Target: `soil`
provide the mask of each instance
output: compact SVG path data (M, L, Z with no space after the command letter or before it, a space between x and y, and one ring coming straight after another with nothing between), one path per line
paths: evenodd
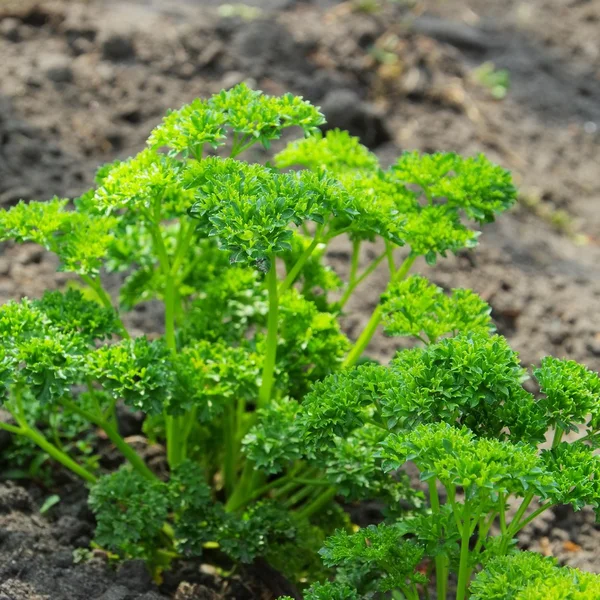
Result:
M404 149L449 150L470 154L481 152L513 171L522 195L520 206L485 229L478 250L447 259L426 272L441 286L469 286L490 302L498 329L530 365L546 354L574 358L597 370L600 366L600 111L600 0L505 0L501 3L477 0L386 2L380 12L351 11L352 4L321 0L255 0L252 15L215 0L55 0L3 0L0 13L0 205L7 207L22 199L73 197L88 189L97 164L135 153L166 110L247 79L270 94L291 90L322 106L331 126L349 129L389 163ZM222 580L199 565L182 565L158 588L136 560L115 567L102 552L76 564L73 550L87 548L94 528L82 488L68 481L60 483L61 502L43 516L38 509L52 490L0 482L0 600L138 600L272 597L272 577L257 567L231 580ZM600 531L590 512L561 510L546 513L522 536L521 544L559 557L562 562L600 573ZM0 249L0 302L61 285L67 276L55 273L55 259L35 247L6 245ZM380 272L351 302L345 325L350 335L357 335L381 293L386 273ZM506 98L497 101L472 72L487 61L511 74ZM398 347L398 340L378 337L369 349L374 356L387 359ZM333 248L329 260L342 271L348 267L348 246L342 241ZM132 316L134 328L159 327L152 310Z

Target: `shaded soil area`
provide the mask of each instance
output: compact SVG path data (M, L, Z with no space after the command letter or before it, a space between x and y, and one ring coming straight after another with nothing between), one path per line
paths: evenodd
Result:
M469 154L480 152L513 171L522 196L520 206L485 229L479 249L441 262L435 269L422 269L443 287L470 286L491 304L497 326L529 365L547 354L574 358L597 370L600 365L600 41L600 0L508 0L497 4L484 0L460 0L387 3L377 12L354 11L352 3L290 0L255 1L250 12L215 1L4 0L0 12L0 206L10 206L19 200L78 195L89 187L97 164L136 153L166 110L246 80L269 93L296 92L322 106L331 126L349 129L389 164L403 149L448 150ZM63 500L44 516L37 510L52 490L0 482L0 600L73 600L78 598L112 600L234 598L268 598L272 593L254 572L225 583L200 565L184 566L159 591L136 561L116 567L101 552L75 565L73 550L88 547L93 526L82 489L67 482L59 489ZM554 511L523 534L522 543L581 568L600 572L599 531L590 512ZM36 247L0 248L0 302L23 295L36 296L65 282L53 258ZM349 303L345 327L356 337L377 301L387 275L382 271ZM498 100L473 72L488 61L510 73L510 86L504 99ZM378 358L390 357L400 342L379 336L369 350ZM341 272L348 267L349 247L341 241L330 252L330 260ZM132 316L134 328L161 327L151 310Z

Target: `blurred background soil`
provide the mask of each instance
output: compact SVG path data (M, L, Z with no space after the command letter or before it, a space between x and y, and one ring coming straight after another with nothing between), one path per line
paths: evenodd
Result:
M388 165L403 150L482 152L513 172L522 197L518 207L484 230L479 247L423 271L443 287L469 286L490 302L498 329L520 353L525 364L537 363L546 353L576 359L597 370L600 361L600 0L441 0L390 1L265 0L232 5L214 0L60 0L54 1L0 0L0 206L7 207L21 200L78 196L90 186L97 165L136 153L165 111L245 80L268 93L297 92L322 107L330 126L351 130ZM132 585L129 578L98 565L95 584L84 585L90 566L73 567L70 550L89 541L89 514L76 502L50 523L35 514L36 493L0 484L0 598L151 600L162 597L151 585ZM591 514L556 511L525 535L521 542L574 565L600 572L599 535ZM34 246L0 247L0 302L25 295L36 296L65 282L53 258ZM382 271L349 303L345 326L350 336L357 336L377 301L387 275ZM180 591L178 598L246 597L238 590L233 594L213 582L212 592ZM391 356L400 342L379 336L369 350L379 359ZM332 248L329 260L342 271L348 267L349 247L343 240ZM157 327L151 312L135 314L132 323L137 328ZM82 535L65 536L60 519L82 524ZM264 160L265 154L256 150L254 158Z

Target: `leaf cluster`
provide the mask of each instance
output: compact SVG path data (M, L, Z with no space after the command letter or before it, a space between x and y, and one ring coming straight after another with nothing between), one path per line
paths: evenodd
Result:
M530 552L521 552L507 556L493 558L475 578L471 586L471 599L478 600L585 600L600 597L600 576L567 567L558 567L555 559L546 557Z
M421 276L415 275L399 282L393 282L382 297L383 322L385 333L396 336L412 336L432 344L445 335L472 332L490 332L493 328L490 317L491 307L471 290L458 288L452 290L449 296L440 288Z

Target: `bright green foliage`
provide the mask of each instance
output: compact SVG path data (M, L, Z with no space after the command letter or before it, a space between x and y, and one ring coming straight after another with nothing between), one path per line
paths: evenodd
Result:
M403 155L392 168L394 173L400 182L418 185L430 202L437 198L445 198L449 207L463 210L469 218L482 222L492 222L496 213L503 212L512 206L516 199L516 192L509 172L493 164L483 155L472 158L464 158L452 153L437 153L424 156L415 151Z
M184 153L189 152L194 156L201 156L204 144L214 148L225 142L225 131L226 115L210 106L208 102L200 99L196 99L178 110L169 111L164 118L162 123L153 130L148 140L148 144L152 148L168 147L176 153Z
M302 436L295 422L299 407L297 402L288 398L276 400L266 408L260 409L258 413L258 426L252 428L243 441L246 454L258 468L269 474L279 473L295 460L299 459L304 453Z
M383 469L392 470L401 467L409 460L415 463L421 472L421 479L426 480L436 477L448 490L459 485L470 501L477 500L481 506L495 503L498 493L522 497L531 491L545 498L555 487L551 476L543 471L543 466L535 447L485 438L475 438L474 434L466 428L458 429L445 423L420 425L406 434L390 435L382 446L382 455L385 460Z
M113 240L114 219L101 216L93 216L65 209L69 201L55 198L46 202L21 202L7 211L0 211L0 241L34 242L55 253L60 258L61 264L60 270L69 271L83 275L96 274L99 270L108 248Z
M178 357L176 365L177 380L176 389L169 407L170 412L189 411L194 407L198 419L203 422L209 422L221 415L228 404L235 401L252 400L257 394L261 357L242 347L234 347L218 342L199 341L193 345L184 348Z
M203 339L211 341L239 342L251 325L264 322L264 317L268 311L265 291L256 270L232 266L202 284L201 291L188 310L189 320L185 323L183 333L185 341Z
M126 405L150 414L157 414L166 408L173 389L173 370L166 347L161 340L150 342L145 336L132 340L125 340L113 345L103 346L88 355L86 361L86 369L90 377L96 380L117 399L122 397Z
M467 332L489 332L493 327L490 317L491 309L489 305L470 290L457 288L453 289L449 297L442 290L423 277L415 275L389 286L382 299L384 318L383 322L386 333L399 336L412 336L422 340L426 338L431 343L446 335Z
M464 248L472 248L476 245L478 234L468 229L461 223L457 213L446 205L424 206L410 218L404 226L404 236L406 243L410 246L412 254L418 256L423 255L429 265L435 264L438 256L446 257L448 252L455 253Z
M290 241L293 235L290 225L310 220L322 223L334 212L344 210L344 191L336 181L324 175L304 171L297 173L277 174L266 167L249 164L231 159L209 158L190 166L186 178L186 186L195 190L195 201L189 213L198 220L201 231L210 237L217 237L222 248L230 253L231 263L252 261L261 265L271 256L291 249Z
M479 435L528 441L541 441L548 425L543 417L543 411L531 394L522 387L526 372L520 365L517 354L511 350L504 338L482 334L469 334L449 338L423 349L416 349L399 353L392 363L392 368L401 383L383 406L383 415L396 427L409 428L419 423L441 420L453 424L465 425Z
M341 363L350 345L349 340L340 330L339 322L334 315L328 312L320 312L314 303L307 300L299 293L294 288L280 298L279 317L278 368L281 374L280 378L293 397L300 398L307 392L310 383L318 381L336 369ZM259 340L257 346L259 352L264 351L263 340Z
M591 447L581 442L568 443L564 442L555 447L542 453L542 458L545 464L545 468L551 473L556 486L551 496L555 504L571 504L577 511L587 505L597 510L600 508L600 457L594 453Z
M304 594L304 600L360 600L361 596L359 596L358 592L348 585L334 582L327 582L322 584L318 583L313 584ZM280 600L293 600L289 597L280 597Z
M373 412L372 407L395 383L394 375L388 370L377 365L364 365L350 371L336 373L315 384L309 393L305 396L298 419L305 445L313 452L322 451L328 445L334 445L336 437L345 438L356 429L368 422Z
M18 303L10 302L0 307L0 329L3 341L3 352L0 356L0 364L5 372L3 382L5 387L13 386L19 390L28 389L42 402L56 401L74 384L80 380L83 356L86 350L84 340L71 332L63 332L57 327L53 327L47 315L27 300Z
M407 236L405 228L407 220L414 218L419 208L415 195L404 187L391 180L387 174L380 170L361 172L352 171L339 173L336 176L348 192L350 199L350 208L345 212L351 215L350 221L346 215L339 219L339 227L347 227L351 238L355 240L374 240L379 236L398 245L404 245Z
M320 552L326 565L339 567L343 576L348 577L363 594L376 591L386 592L398 589L404 591L413 587L417 583L426 583L426 578L415 570L423 558L423 550L416 544L403 538L403 533L393 526L383 524L376 527L372 525L352 534L342 530L338 531L326 541L324 548Z
M96 208L100 213L110 214L122 210L143 216L144 212L157 213L163 218L172 218L186 213L193 201L193 194L181 186L180 177L184 165L176 160L147 148L133 158L116 164L103 179L102 186L95 192L94 203Z
M101 546L136 557L149 559L160 545L160 533L168 514L169 502L166 485L157 481L150 481L125 467L111 474L102 477L90 492L89 503L97 518L96 540Z
M305 597L326 600L385 594L415 600L422 593L420 569L435 570L437 598L444 599L456 574L456 600L465 600L471 573L510 550L518 532L540 513L562 502L578 507L598 505L598 460L592 451L599 434L598 377L573 362L546 359L535 373L543 391L540 400L522 387L527 373L504 339L490 335L489 306L467 289L446 294L420 277L405 280L418 255L430 262L475 245L478 235L464 219L487 222L512 205L516 196L508 173L481 157L465 159L452 154L406 154L390 169L381 169L374 154L345 132L317 133L323 119L317 108L295 96L270 97L241 85L168 114L150 136L147 149L132 158L100 167L94 188L69 205L68 200L22 203L0 213L0 241L34 242L59 255L62 269L78 273L85 287L0 307L0 381L3 406L14 420L0 423L0 429L27 441L14 456L35 444L43 453L27 467L33 475L52 458L93 486L90 503L98 519L98 542L121 556L143 556L157 577L177 557L197 557L216 547L234 563L266 559L292 579L307 583L335 577L335 583L312 585ZM339 326L352 295L381 263L390 273L389 289L353 345ZM119 433L116 407L122 403L144 413L147 436L165 447L170 474L163 482ZM421 337L426 347L401 352L389 365L374 364L365 353L382 320L390 333ZM307 139L292 143L275 158L279 168L301 164L309 169L288 172L236 159L256 142L266 147L291 126L300 127ZM350 529L349 516L340 517L342 498L348 504L368 499L381 503L386 525L323 541L337 527ZM100 429L128 465L100 479L91 436ZM330 242L341 235L350 237L352 252L346 281L325 264ZM164 312L147 337L128 331L120 313L135 308ZM411 489L404 465L411 461L419 467L429 495L430 510L423 508L424 493ZM592 417L580 442L561 444L563 432L575 431L589 413ZM325 542L327 565L337 565L337 574L316 565L316 546ZM229 148L229 158L203 156L207 146ZM536 448L551 428L556 429L551 451ZM407 246L405 262L397 264L396 247ZM102 287L106 272L119 291ZM365 252L365 241L373 241L378 255ZM540 508L526 512L535 499Z
M563 360L548 356L542 359L541 366L533 371L542 391L546 397L543 404L547 412L550 425L559 427L564 431L577 430L576 425L584 423L589 414L593 415L590 423L595 430L600 426L600 378L597 373L590 371L580 364L571 360Z
M167 146L176 152L190 153L197 158L201 156L204 143L214 147L224 144L226 129L231 129L234 135L234 150L238 153L253 142L258 142L268 148L271 140L278 139L284 128L295 126L300 127L306 136L312 134L324 121L323 115L309 103L290 93L280 97L272 97L250 89L244 84L240 84L229 90L224 90L207 101L197 100L177 111L171 111L159 126L153 130L148 142L151 147Z
M46 292L40 300L33 301L32 305L42 311L47 317L54 327L67 334L73 333L81 336L91 343L95 340L105 339L119 332L115 311L106 308L98 303L85 299L82 293L75 289L68 289L64 294L58 291Z
M275 156L275 164L280 168L301 165L312 170L325 169L336 172L355 169L374 170L378 168L378 161L376 156L360 143L359 138L351 136L348 132L337 129L327 131L325 136L318 134L291 143Z
M523 552L493 559L475 579L471 587L471 600L590 600L600 597L600 576L582 572L576 569L557 566L555 559L543 557L541 555L529 552Z

